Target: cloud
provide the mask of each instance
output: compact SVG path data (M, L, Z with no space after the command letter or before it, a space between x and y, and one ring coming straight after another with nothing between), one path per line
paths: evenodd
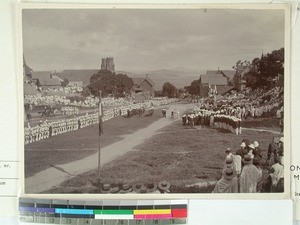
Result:
M196 9L191 10L175 9L171 10L161 9L125 9L33 9L25 9L23 13L23 23L24 51L27 61L36 70L46 69L51 66L74 68L80 66L84 68L98 67L101 57L111 56L115 57L116 67L121 70L129 70L133 68L147 71L148 70L179 67L197 68L202 67L216 67L220 65L229 68L239 59L251 60L251 57L257 57L263 48L265 53L284 46L284 12L280 10L209 10L205 11Z

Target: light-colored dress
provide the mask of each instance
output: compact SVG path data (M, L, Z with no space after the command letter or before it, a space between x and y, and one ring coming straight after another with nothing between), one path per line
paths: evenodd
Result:
M240 192L243 193L256 193L257 191L257 185L258 181L261 176L261 174L259 170L252 164L248 164L243 167L240 178Z
M213 191L213 193L238 193L238 180L236 177L230 180L229 180L222 178L217 182Z

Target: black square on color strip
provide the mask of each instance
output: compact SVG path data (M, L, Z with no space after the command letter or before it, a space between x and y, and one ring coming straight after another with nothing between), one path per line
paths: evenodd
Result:
M101 210L104 208L102 206L98 205L92 206L94 205L87 205L86 204L85 209L94 209Z
M20 202L19 205L19 207L34 207L34 203L32 203Z
M68 208L71 209L84 209L84 206L82 205L69 205Z
M89 215L75 214L61 214L61 217L64 218L92 218L90 219L94 218L94 215Z
M137 208L138 207L133 205L130 205L126 206L120 206L120 209L123 210L136 210Z
M55 204L51 205L51 208L68 208L68 206L66 205Z
M38 203L36 203L36 207L41 208L50 208L50 204Z
M110 210L115 210L120 208L120 206L103 206L103 209Z
M136 208L141 209L154 209L154 206L152 205L140 205Z
M171 209L171 205L155 205L154 208L157 209Z
M176 205L171 205L171 209L187 209L187 205L185 204L177 204L179 205L174 204Z

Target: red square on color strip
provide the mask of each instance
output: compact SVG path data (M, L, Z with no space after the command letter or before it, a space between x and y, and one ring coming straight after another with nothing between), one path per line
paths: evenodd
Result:
M175 218L187 218L187 209L172 209L172 217Z

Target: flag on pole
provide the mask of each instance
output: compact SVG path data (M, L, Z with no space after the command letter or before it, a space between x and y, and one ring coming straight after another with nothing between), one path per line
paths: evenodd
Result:
M103 135L103 122L104 124L103 119L103 109L101 95L101 91L99 91L99 135L100 137L102 133Z

